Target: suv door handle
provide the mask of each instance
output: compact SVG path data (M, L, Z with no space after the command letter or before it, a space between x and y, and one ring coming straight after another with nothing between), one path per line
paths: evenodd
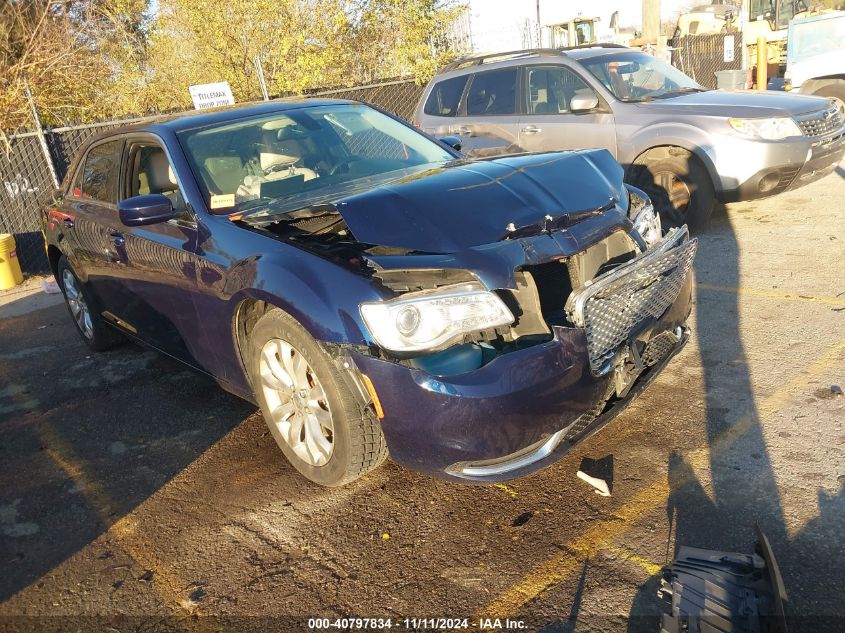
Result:
M542 131L539 127L532 125L527 125L521 129L521 132L525 134L534 134L538 133Z
M125 245L125 239L122 233L118 232L111 232L110 236L115 245L120 247Z
M452 128L452 132L456 134L471 135L472 129L468 126L456 126Z

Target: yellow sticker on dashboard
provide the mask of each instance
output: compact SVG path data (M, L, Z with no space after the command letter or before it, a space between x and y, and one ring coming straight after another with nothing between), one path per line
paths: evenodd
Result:
M235 194L225 194L223 195L211 195L210 202L210 208L213 210L235 207Z

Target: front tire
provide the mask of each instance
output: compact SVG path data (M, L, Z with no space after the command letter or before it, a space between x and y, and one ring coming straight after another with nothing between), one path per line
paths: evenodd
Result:
M94 351L101 352L112 348L125 341L124 337L106 323L93 307L89 294L84 285L79 279L65 256L61 256L58 262L57 269L57 280L65 298L65 302L76 329L87 346Z
M359 478L380 465L387 457L386 444L378 421L369 409L361 405L324 349L290 316L278 309L272 309L258 320L248 337L249 373L255 394L271 434L290 463L309 480L324 486L340 486Z
M651 161L640 168L634 185L648 193L665 226L678 226L686 223L692 232L696 232L704 229L708 224L716 202L713 184L705 167L693 157L681 157L671 156Z

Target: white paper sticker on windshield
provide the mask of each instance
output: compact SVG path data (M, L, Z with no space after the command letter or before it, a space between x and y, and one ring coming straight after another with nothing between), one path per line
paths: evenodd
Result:
M235 194L224 194L222 195L212 195L210 199L210 208L213 210L231 208L235 206Z

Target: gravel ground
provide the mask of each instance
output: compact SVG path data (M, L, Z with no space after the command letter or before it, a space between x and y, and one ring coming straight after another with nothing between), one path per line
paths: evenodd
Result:
M158 354L129 345L100 356L86 352L58 298L18 292L0 299L0 630L147 631L306 630L309 616L390 617L404 629L403 617L466 617L474 629L482 617L507 616L544 633L568 631L658 631L658 575L679 544L751 553L757 522L771 539L788 589L792 631L845 631L843 536L845 529L845 327L845 168L817 183L771 200L730 205L701 239L696 267L697 289L693 339L649 390L614 422L549 469L506 485L470 487L433 480L389 463L360 482L332 491L306 483L284 461L253 407L223 392L211 381ZM574 476L583 458L613 458L613 496L601 497Z

